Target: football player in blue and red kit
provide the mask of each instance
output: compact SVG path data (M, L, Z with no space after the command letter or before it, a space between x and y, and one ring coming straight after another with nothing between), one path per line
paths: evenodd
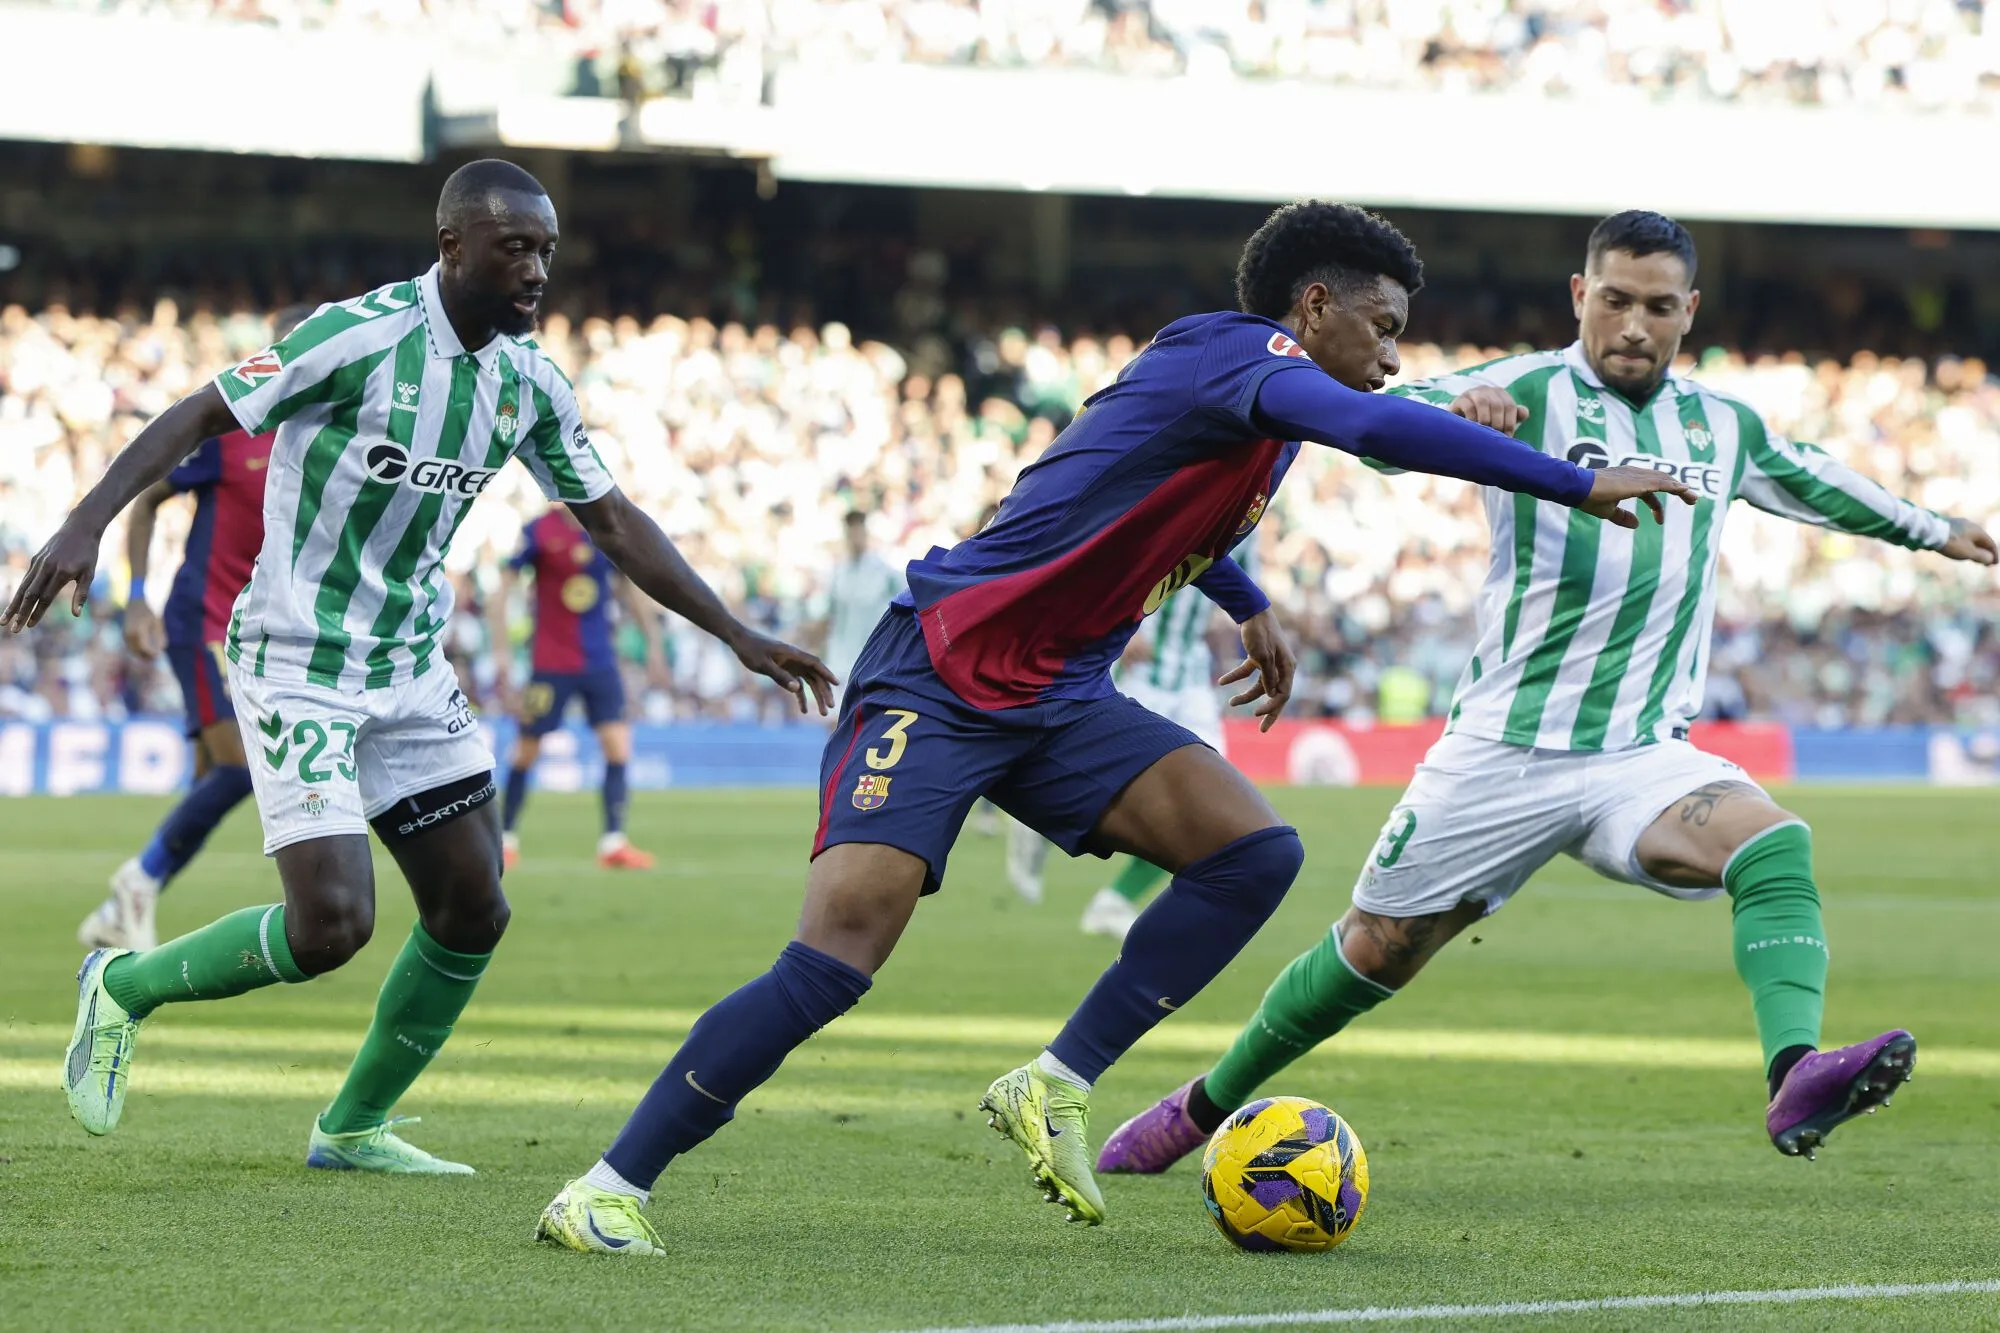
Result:
M1170 324L1019 478L993 523L972 538L909 564L909 590L886 612L854 668L821 766L821 808L798 933L769 970L704 1013L602 1159L547 1206L537 1236L581 1251L654 1254L661 1244L639 1209L666 1163L714 1134L796 1046L862 998L925 893L938 889L959 824L981 793L1071 853L1128 851L1173 873L1171 885L1138 917L1115 960L1039 1057L993 1082L981 1105L1028 1158L1036 1182L1077 1221L1102 1222L1105 1211L1085 1141L1089 1086L1142 1035L1193 997L1240 951L1279 903L1302 865L1302 843L1245 777L1191 734L1116 691L1108 674L1143 616L1191 581L1239 622L1247 658L1233 673L1268 726L1289 697L1293 660L1264 597L1226 555L1255 525L1304 440L1412 470L1457 476L1562 503L1629 527L1640 521L1619 502L1695 495L1675 478L1649 469L1584 470L1475 423L1372 392L1399 369L1396 347L1422 268L1407 240L1383 219L1346 205L1312 202L1280 208L1247 243L1236 278L1241 312L1195 315Z
M127 524L127 552L131 584L124 616L124 637L132 653L151 660L164 651L180 686L188 735L195 743L195 782L141 851L113 872L110 896L79 926L78 937L85 946L147 950L157 945L156 910L159 892L195 855L221 820L251 793L251 779L226 682L224 640L235 599L249 580L262 543L265 480L274 434L253 436L236 431L204 441L166 477L139 496ZM144 598L150 546L159 507L178 494L191 494L196 502L182 560L161 614L156 616ZM279 314L274 331L280 339L313 311L297 306Z
M630 844L624 829L631 744L623 682L613 648L609 604L615 590L642 634L649 673L656 682L665 682L666 668L658 615L611 565L567 507L556 506L525 528L522 547L503 569L498 592L490 605L493 643L507 645L506 613L515 571L531 570L535 582L530 650L532 674L527 690L515 699L503 658L499 692L504 706L518 719L520 730L506 780L503 803L503 861L511 869L519 855L516 828L542 738L560 726L572 700L579 700L600 744L604 762L602 789L603 828L598 847L598 863L610 869L647 869L654 858Z

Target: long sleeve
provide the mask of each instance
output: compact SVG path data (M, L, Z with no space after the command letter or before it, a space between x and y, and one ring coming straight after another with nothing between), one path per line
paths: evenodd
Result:
M1211 565L1191 582L1207 599L1225 611L1237 625L1241 625L1269 608L1270 602L1244 569L1232 558L1226 556Z
M1267 376L1257 390L1256 409L1259 418L1287 438L1309 440L1407 470L1456 477L1564 504L1579 504L1593 488L1590 472L1489 429L1409 398L1364 393L1346 388L1329 377L1302 369Z
M1878 484L1847 467L1814 446L1796 443L1766 430L1745 431L1745 468L1739 491L1741 498L1762 510L1801 522L1894 543L1912 549L1937 549L1949 539L1950 523L1928 509L1894 495Z

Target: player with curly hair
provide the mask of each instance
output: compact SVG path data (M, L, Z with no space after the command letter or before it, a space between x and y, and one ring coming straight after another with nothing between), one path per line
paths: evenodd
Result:
M1829 955L1814 875L1810 829L1734 765L1691 744L1688 727L1700 713L1724 517L1735 498L1779 516L1990 566L2000 553L1981 527L1898 498L1815 448L1785 440L1749 405L1671 370L1699 303L1694 240L1674 219L1635 209L1603 219L1592 232L1570 288L1580 336L1569 348L1520 353L1392 392L1507 432L1555 457L1588 467L1637 464L1673 472L1699 491L1700 501L1627 535L1522 495L1485 494L1493 557L1479 605L1479 642L1456 691L1446 733L1427 754L1362 867L1348 912L1274 980L1261 1005L1220 1061L1114 1131L1097 1163L1099 1171L1156 1174L1192 1152L1266 1081L1404 988L1455 935L1505 904L1538 869L1565 853L1607 877L1681 899L1731 898L1734 964L1749 994L1763 1055L1766 1134L1780 1153L1810 1157L1838 1125L1882 1105L1911 1073L1917 1041L1900 1027L1840 1049L1819 1050Z
M667 1163L712 1136L794 1048L861 999L924 895L940 888L953 839L981 794L1070 853L1132 852L1175 876L1133 925L1120 954L1043 1053L993 1082L981 1104L1026 1157L1047 1198L1088 1224L1105 1216L1084 1140L1090 1084L1141 1036L1195 995L1233 959L1281 901L1303 862L1302 843L1246 778L1189 731L1116 691L1109 672L1142 620L1173 592L1193 582L1241 625L1246 659L1226 676L1269 726L1290 697L1294 659L1266 599L1226 553L1255 528L1303 440L1520 491L1631 526L1620 500L1693 493L1650 467L1586 471L1473 422L1372 392L1400 368L1396 347L1422 268L1409 242L1379 216L1317 201L1279 209L1248 243L1237 281L1244 311L1190 316L1170 324L1020 477L992 523L973 537L910 563L908 588L884 614L855 665L821 768L821 809L798 933L770 968L704 1013L600 1162L560 1192L541 1218L540 1238L586 1252L636 1255L662 1252L640 1208Z

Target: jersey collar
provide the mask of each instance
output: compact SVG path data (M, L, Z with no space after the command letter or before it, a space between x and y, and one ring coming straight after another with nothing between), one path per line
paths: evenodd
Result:
M1652 394L1642 403L1633 403L1622 394L1606 385L1591 365L1579 339L1568 346L1562 353L1567 367L1585 383L1595 390L1612 395L1635 410L1643 410L1658 400L1661 390L1675 385L1678 377L1670 366Z
M497 334L478 352L468 353L447 316L439 284L441 265L435 263L418 281L417 286L428 335L430 355L435 359L451 360L470 354L484 373L497 373L497 362L503 348L510 340L505 334Z

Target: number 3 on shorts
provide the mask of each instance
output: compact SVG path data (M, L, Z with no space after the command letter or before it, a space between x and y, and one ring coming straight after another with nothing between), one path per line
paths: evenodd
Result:
M1375 849L1374 864L1381 869L1393 868L1401 858L1408 843L1417 828L1418 818L1415 810L1403 806L1392 812L1380 835Z
M883 771L895 767L904 755L907 744L907 732L919 715L911 710L888 709L885 714L894 720L882 735L883 744L870 747L864 755L867 764L872 770Z

